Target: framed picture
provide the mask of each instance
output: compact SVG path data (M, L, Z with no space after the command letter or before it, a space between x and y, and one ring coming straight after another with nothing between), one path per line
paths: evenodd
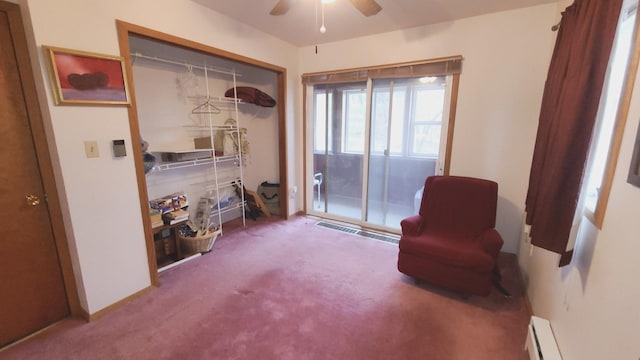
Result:
M637 187L640 187L640 125L639 125L636 136L630 167L628 175L627 182Z
M42 46L47 60L51 84L57 105L130 105L130 100L123 57L99 54L48 46Z

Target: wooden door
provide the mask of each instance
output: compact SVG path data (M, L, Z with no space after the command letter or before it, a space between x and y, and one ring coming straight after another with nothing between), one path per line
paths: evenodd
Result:
M25 42L22 30L16 31L19 20L19 11L16 5L0 1L0 201L0 303L0 347L47 326L69 314L69 307L42 179L38 162L27 104L25 91L34 91L32 86L26 86L19 66L29 66Z

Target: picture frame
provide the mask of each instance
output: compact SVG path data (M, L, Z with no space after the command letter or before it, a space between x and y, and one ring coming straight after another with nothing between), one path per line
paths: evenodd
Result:
M640 187L640 124L639 124L635 139L633 152L628 175L627 182L637 187Z
M43 49L47 63L51 85L56 105L130 105L130 97L123 57L88 52L43 45Z

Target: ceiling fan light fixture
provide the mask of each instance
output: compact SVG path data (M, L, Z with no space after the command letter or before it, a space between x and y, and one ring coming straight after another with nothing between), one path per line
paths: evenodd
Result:
M382 7L374 0L349 0L349 2L361 12L365 16L372 16L376 14L382 10ZM289 11L289 9L299 0L279 0L270 12L270 14L276 16L283 15ZM316 4L319 3L323 5L333 2L335 0L316 0L319 2L314 1Z

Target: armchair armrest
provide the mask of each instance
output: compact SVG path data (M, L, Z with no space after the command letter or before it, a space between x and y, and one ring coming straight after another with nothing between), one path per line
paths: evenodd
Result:
M481 233L479 236L480 241L484 249L495 258L498 254L503 245L504 241L498 231L493 228L492 229L488 229Z
M403 219L401 222L402 235L416 235L420 233L422 229L423 221L423 217L420 215L416 215Z

